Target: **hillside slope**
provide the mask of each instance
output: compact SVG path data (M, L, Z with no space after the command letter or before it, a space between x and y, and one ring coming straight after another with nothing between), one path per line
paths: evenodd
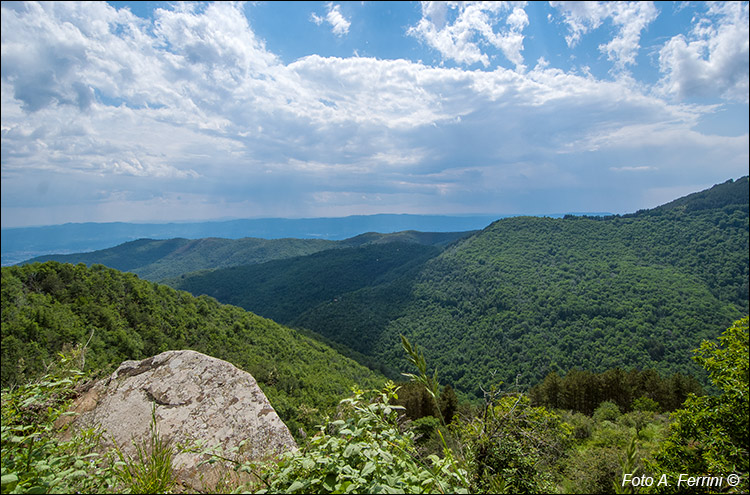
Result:
M127 359L142 359L171 349L192 349L230 362L254 376L280 415L295 435L300 427L313 427L355 386L381 383L382 377L335 352L329 347L287 328L236 307L221 304L209 297L194 297L186 292L143 280L134 275L97 265L92 267L48 262L15 267L2 267L2 385L6 386L37 376L65 345L84 345L87 341L86 368L106 372Z
M51 261L50 260L74 264L83 263L89 265L100 264L122 271L132 272L143 278L154 281L177 276L189 272L206 269L228 267L266 262L272 260L310 254L337 246L337 242L317 239L264 239L254 238L232 239L209 238L193 239L176 238L165 240L141 239L94 252L43 256L31 259L27 263Z
M389 234L370 232L339 241L332 241L320 239L267 239L253 238L231 239L210 238L192 239L177 238L164 240L142 239L121 244L111 248L85 253L45 255L31 259L25 263L55 261L74 264L83 263L88 265L101 264L118 270L132 272L150 281L161 281L192 272L256 264L307 255L325 250L397 242L440 246L448 244L459 238L468 236L473 232L431 232L403 231Z
M190 223L142 224L117 222L111 223L70 223L62 225L31 227L2 228L2 247L0 254L3 266L19 263L34 257L52 254L87 252L105 249L139 239L161 239L184 238L188 239L215 238L237 239L250 237L268 239L296 238L301 239L343 240L370 231L390 233L408 230L417 230L431 232L459 232L482 228L499 217L485 215L471 216L421 215L401 214L376 214L328 218L304 218L300 219L274 218L246 219Z
M502 381L535 384L550 371L575 368L599 371L614 367L654 368L664 372L701 373L688 356L701 340L714 338L734 320L748 313L748 180L744 179L714 187L711 195L724 199L709 207L691 207L691 202L630 217L545 219L519 218L501 220L429 261L418 276L403 316L389 321L370 353L395 366L403 362L397 343L399 332L424 345L426 355L441 370L446 380L478 396L494 371ZM304 324L323 334L328 316L318 320L309 314ZM740 197L722 192L745 191Z
M475 396L494 379L532 386L553 370L563 372L576 367L598 372L613 367L655 368L665 373L701 374L701 370L688 357L701 340L714 338L730 323L748 312L748 180L746 176L660 207L624 216L547 218L521 217L498 220L482 231L453 244L434 257L427 256L409 266L409 270L393 269L388 277L355 286L345 293L346 283L329 299L314 297L325 281L336 281L336 254L329 252L259 267L235 277L223 272L224 280L192 278L186 289L229 299L264 315L273 315L291 326L307 328L396 369L406 369L398 335L402 333L423 347L428 361L438 367L445 381ZM232 278L231 290L211 293ZM289 301L286 312L276 311Z
M335 301L343 294L363 288L379 285L409 272L440 253L440 248L412 243L391 242L382 244L370 244L357 247L325 251L311 255L253 265L188 274L178 278L164 281L170 286L196 294L205 294L229 304L235 305L282 323L290 322L306 311L326 302Z

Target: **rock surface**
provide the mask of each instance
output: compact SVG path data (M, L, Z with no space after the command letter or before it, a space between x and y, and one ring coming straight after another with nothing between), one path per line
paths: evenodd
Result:
M153 406L160 436L176 443L188 443L202 439L204 446L221 445L226 453L245 439L247 441L241 450L244 458L256 460L266 459L297 448L295 441L251 375L224 361L190 350L168 351L141 361L125 361L109 378L99 381L75 402L74 409L78 414L73 421L74 429L99 425L104 429L104 448L111 447L114 441L124 453L132 456L136 450L132 444L149 438ZM216 469L208 465L197 467L200 460L199 454L177 453L173 465L182 483L188 487L206 489L217 476Z

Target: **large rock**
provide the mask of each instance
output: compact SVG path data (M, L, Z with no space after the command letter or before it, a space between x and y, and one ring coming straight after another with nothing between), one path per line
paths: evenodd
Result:
M246 440L241 452L246 459L263 460L297 448L295 441L251 375L226 362L194 351L186 350L165 352L142 361L126 361L108 378L98 382L75 402L74 409L78 414L73 421L74 429L99 425L104 429L104 448L111 447L114 441L124 453L131 455L136 451L132 444L149 438L153 406L160 435L176 444L202 440L206 446L221 445L226 452ZM198 467L200 455L189 453L177 453L173 463L181 482L189 488L207 489L217 477L216 468L209 465Z

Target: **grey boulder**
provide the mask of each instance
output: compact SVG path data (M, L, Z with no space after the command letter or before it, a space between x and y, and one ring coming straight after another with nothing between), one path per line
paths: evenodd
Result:
M109 378L97 382L74 402L73 429L97 426L103 428L103 448L112 448L115 444L127 455L133 456L135 452L134 442L142 442L149 438L153 407L160 436L176 444L191 444L200 439L205 446L219 445L227 452L245 442L240 451L243 460L267 460L285 452L296 450L297 446L285 424L280 419L253 377L229 363L191 350L165 352L141 361L124 361ZM199 466L202 457L197 453L179 452L174 456L173 466L183 487L208 490L221 474L216 466L206 464Z

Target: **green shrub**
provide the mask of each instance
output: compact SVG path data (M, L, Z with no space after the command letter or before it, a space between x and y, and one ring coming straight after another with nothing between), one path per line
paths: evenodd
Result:
M622 414L619 408L613 401L604 401L598 406L594 412L593 416L594 420L598 422L605 421L614 421Z
M580 450L572 454L565 464L563 487L565 493L613 493L613 484L621 475L619 449L608 447L599 447Z
M634 400L630 408L635 411L644 411L657 412L661 411L661 407L657 401L645 396L639 398Z
M671 479L677 479L680 473L694 473L704 475L726 477L731 474L739 475L740 483L729 490L738 493L748 493L750 489L748 480L750 433L748 424L750 413L748 393L748 370L750 353L748 316L737 321L718 338L718 343L705 340L696 352L695 360L707 370L715 386L721 389L721 395L699 397L691 394L681 407L672 414L673 421L668 438L664 441L649 466L653 472L668 474ZM662 486L659 490L668 492L676 489L674 484L668 487ZM694 489L708 491L707 487L697 487Z
M459 427L459 434L464 445L472 492L487 493L530 493L549 492L553 489L551 469L563 454L569 443L571 427L563 422L560 416L541 407L531 407L529 398L524 395L508 395L488 405L485 415Z
M54 422L66 413L71 400L75 396L74 387L84 374L74 368L82 357L82 352L77 350L66 354L60 354L59 359L48 368L48 372L39 380L16 388L2 390L2 442L2 493L67 493L100 493L113 484L115 477L108 460L98 454L97 450L101 434L93 429L79 432L69 440L63 441L59 436L59 431Z
M563 421L569 425L572 431L572 438L578 440L584 440L590 437L594 428L594 420L590 417L582 413L569 411L565 411L562 415Z
M260 493L467 493L466 473L454 459L450 450L446 449L442 459L435 455L428 456L429 466L418 461L412 432L400 433L398 426L398 411L404 408L390 404L396 396L395 386L389 382L384 389L365 391L355 389L353 397L342 400L339 418L323 426L305 449L287 455L278 463L266 468L261 477L266 486Z

